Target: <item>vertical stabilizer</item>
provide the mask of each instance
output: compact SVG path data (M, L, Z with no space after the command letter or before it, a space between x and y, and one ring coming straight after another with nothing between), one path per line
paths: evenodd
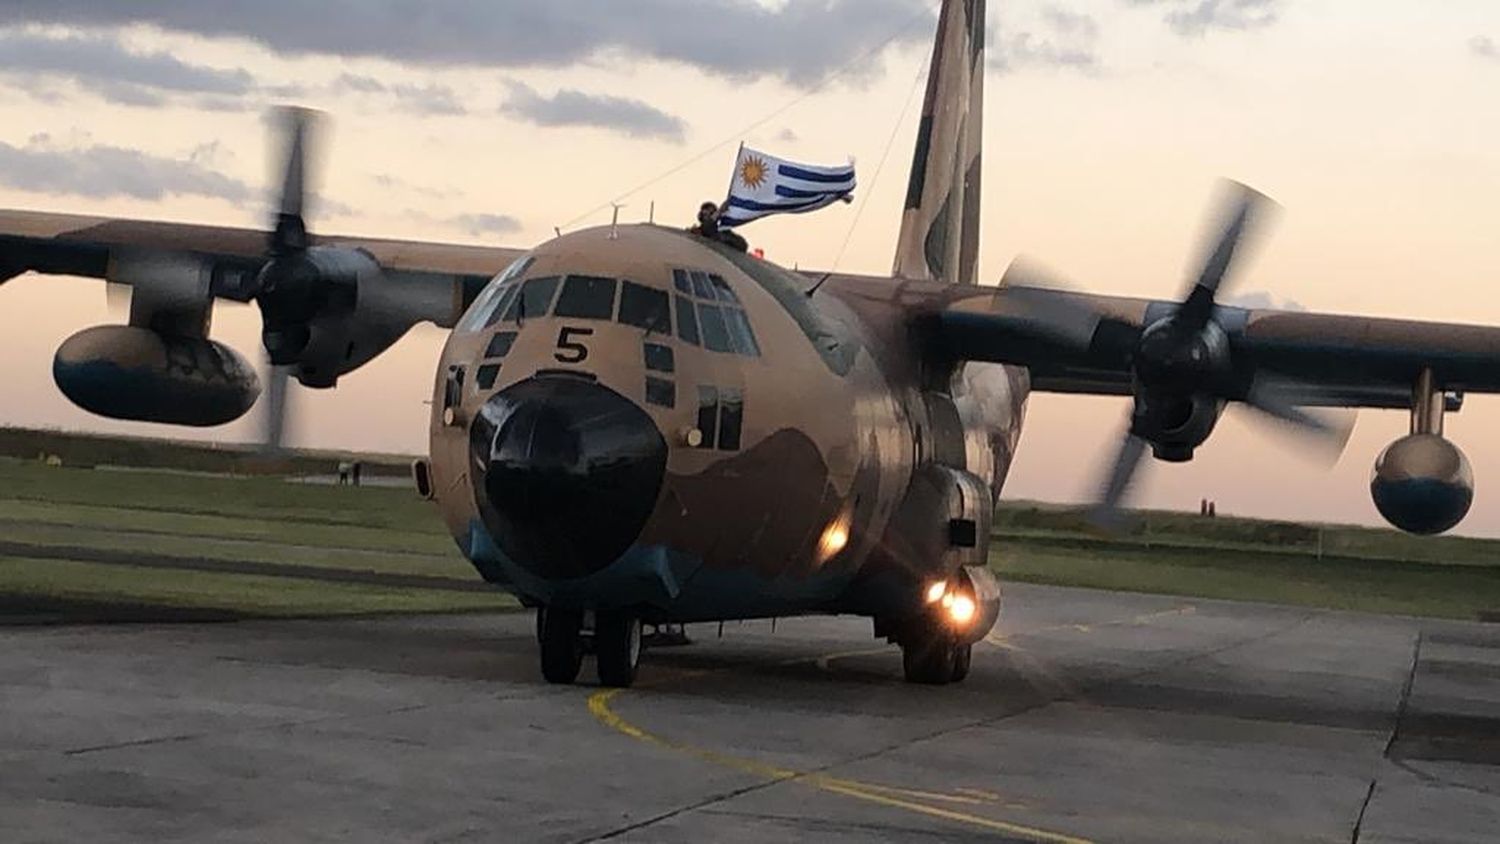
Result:
M984 54L986 0L945 0L941 12L894 266L896 277L975 284L979 235L983 117Z

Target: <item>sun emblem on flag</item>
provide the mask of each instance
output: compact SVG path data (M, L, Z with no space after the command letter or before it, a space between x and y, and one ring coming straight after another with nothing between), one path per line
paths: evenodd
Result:
M748 187L752 189L758 189L764 182L767 175L768 166L764 160L757 156L749 156L741 166L740 180Z

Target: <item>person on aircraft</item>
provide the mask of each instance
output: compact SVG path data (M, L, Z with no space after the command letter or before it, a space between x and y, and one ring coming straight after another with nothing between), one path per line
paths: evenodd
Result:
M748 243L742 236L730 229L721 228L719 219L723 209L717 204L706 200L700 206L698 213L698 224L689 230L694 234L723 243L743 252L748 251Z

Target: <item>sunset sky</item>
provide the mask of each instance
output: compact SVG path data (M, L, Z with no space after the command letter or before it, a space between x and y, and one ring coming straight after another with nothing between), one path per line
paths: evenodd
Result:
M295 2L12 0L0 6L0 207L262 227L267 219L265 109L291 101L329 111L320 200L309 223L318 231L526 247L567 229L609 221L608 202L627 193L621 219L688 223L699 200L722 197L738 142L816 163L858 162L859 201L808 216L754 222L744 233L781 264L876 273L889 272L937 0L472 0ZM1500 5L1490 0L991 0L982 278L992 284L1018 253L1037 258L1086 291L1177 298L1217 179L1232 176L1276 198L1286 210L1234 291L1250 304L1500 325ZM1408 427L1405 413L1365 412L1344 457L1331 472L1233 410L1190 466L1153 465L1138 493L1141 504L1182 508L1213 497L1225 513L1376 523L1366 483L1376 453ZM108 422L72 407L51 384L51 353L69 334L113 320L98 282L24 276L0 287L0 423L238 440L256 437L256 419L205 432ZM416 453L425 450L427 401L443 333L424 326L330 393L297 393L292 444ZM1035 396L1007 497L1078 501L1090 496L1124 424L1125 400ZM1464 533L1500 536L1500 398L1472 397L1447 430L1474 462L1479 490ZM220 307L213 336L257 360L259 317L252 308Z

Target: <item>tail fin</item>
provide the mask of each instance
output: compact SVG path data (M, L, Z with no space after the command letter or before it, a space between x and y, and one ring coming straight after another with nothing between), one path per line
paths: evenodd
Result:
M983 119L984 58L986 0L945 0L942 7L893 272L896 277L975 284L979 237Z

